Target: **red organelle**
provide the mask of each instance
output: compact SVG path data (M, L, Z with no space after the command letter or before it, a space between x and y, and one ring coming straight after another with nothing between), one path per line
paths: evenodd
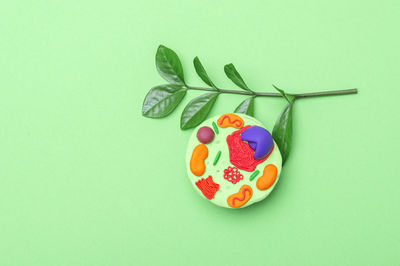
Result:
M250 127L250 125L243 128L233 132L232 134L227 136L227 142L229 150L230 162L239 169L251 172L255 170L256 166L266 160L272 152L274 148L274 145L268 155L264 158L259 160L254 159L254 152L251 148L247 143L242 141L240 135L244 130Z
M237 122L239 123L235 125L238 127L241 127L242 125L242 121L238 120L240 119L234 119L236 120L232 121L229 115L225 115L220 122L219 125L222 125L225 119L228 119L230 124L235 124L233 123Z
M242 192L242 198L236 197L232 199L232 205L235 206L235 200L242 201L244 200L246 196L245 193L247 190L251 196L252 192L247 188L245 188Z
M243 176L236 167L232 167L230 166L224 170L224 178L233 184L235 184L244 178L243 177Z
M219 188L219 184L215 183L212 179L212 176L208 176L206 179L202 178L194 184L196 184L196 185L201 191L206 198L210 200L213 198L216 192Z

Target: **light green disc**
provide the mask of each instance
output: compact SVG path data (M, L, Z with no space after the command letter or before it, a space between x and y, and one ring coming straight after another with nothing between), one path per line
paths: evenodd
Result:
M282 160L280 152L275 142L273 151L265 161L257 165L254 171L250 172L239 169L244 178L235 184L233 184L224 178L224 170L229 167L236 167L230 161L228 145L226 140L227 136L240 129L229 127L224 128L218 127L219 134L215 134L213 141L207 144L208 152L208 156L205 160L206 169L203 175L199 177L193 174L190 169L190 162L194 148L201 143L197 138L197 132L199 128L206 126L213 129L212 123L217 121L220 116L216 116L205 121L196 128L194 130L189 140L186 155L186 161L187 173L190 181L194 188L204 199L222 207L231 208L227 202L227 198L231 195L238 192L243 185L249 185L252 189L252 197L241 208L249 206L266 198L274 188L279 179L282 166ZM276 180L272 186L265 190L259 190L256 186L256 182L263 173L264 167L269 164L274 164L278 169ZM212 199L208 200L203 194L201 190L196 186L196 182L203 178L205 179L209 176L212 176L212 180L220 186ZM252 117L242 114L234 113L242 118L244 122L244 126L251 125L259 126L265 128L259 121ZM252 173L258 169L259 173L252 181L249 180ZM215 158L219 151L221 151L220 157L215 166L213 165Z

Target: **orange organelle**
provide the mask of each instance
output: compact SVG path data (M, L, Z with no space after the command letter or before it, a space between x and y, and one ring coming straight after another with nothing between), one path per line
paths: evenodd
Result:
M204 144L199 144L193 150L190 162L190 169L193 174L197 176L202 176L204 173L206 168L204 160L208 157L208 149L206 145Z
M196 184L196 185L201 191L206 198L210 200L213 198L216 192L219 188L219 184L215 183L212 179L212 176L208 176L206 179L202 178L194 184Z
M252 192L253 192L251 187L247 185L243 185L238 192L231 195L227 198L227 202L230 207L237 208L242 206L249 201L252 196Z
M243 119L240 117L234 114L224 114L226 115L222 115L217 121L218 126L222 128L231 127L233 127L239 129L243 127L244 123Z
M259 177L256 183L256 187L260 190L265 190L271 187L275 182L277 175L277 168L276 166L272 164L269 164L264 167L263 174L261 177Z

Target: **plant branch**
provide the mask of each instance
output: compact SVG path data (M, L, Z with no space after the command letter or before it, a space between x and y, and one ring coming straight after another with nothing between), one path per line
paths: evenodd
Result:
M357 94L359 90L355 89L348 89L346 90L337 90L331 91L317 92L311 93L295 94L293 95L297 98L317 97L324 96L344 95L349 94Z
M256 97L281 97L283 96L279 93L259 92L254 92L254 93L247 91L229 90L219 89L218 91L213 88L195 87L187 86L187 89L192 90L213 91L221 93L236 94L244 95L248 95ZM316 92L310 93L290 94L290 93L287 95L292 95L296 98L304 98L313 97L330 96L339 95L354 94L358 93L358 89L348 89L346 90L338 90L330 91Z

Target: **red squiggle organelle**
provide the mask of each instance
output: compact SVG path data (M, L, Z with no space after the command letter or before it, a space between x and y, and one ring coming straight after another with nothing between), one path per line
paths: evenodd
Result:
M247 191L248 191L250 196L252 194L252 190L251 192L248 188L244 188L246 189L242 190L242 198L236 197L235 196L232 200L232 205L235 206L235 200L242 201L244 200L246 196L245 193Z
M246 126L242 128L243 129L238 130L227 136L227 142L229 150L230 162L239 169L251 172L255 170L256 166L266 160L272 152L275 146L273 146L269 154L265 158L258 160L254 159L254 152L249 145L241 140L240 134L251 125Z
M230 166L224 170L224 178L233 184L235 184L244 178L243 177L243 176L236 167L232 167Z
M241 127L242 125L242 121L241 121L238 119L236 119L232 121L230 117L231 116L225 115L220 122L219 125L222 125L225 119L228 119L230 124L234 124L236 122L240 123L235 125L238 127Z
M201 191L206 198L210 200L213 198L216 192L219 188L219 184L215 183L212 179L212 176L208 176L205 180L204 178L201 179L195 183L196 185Z

